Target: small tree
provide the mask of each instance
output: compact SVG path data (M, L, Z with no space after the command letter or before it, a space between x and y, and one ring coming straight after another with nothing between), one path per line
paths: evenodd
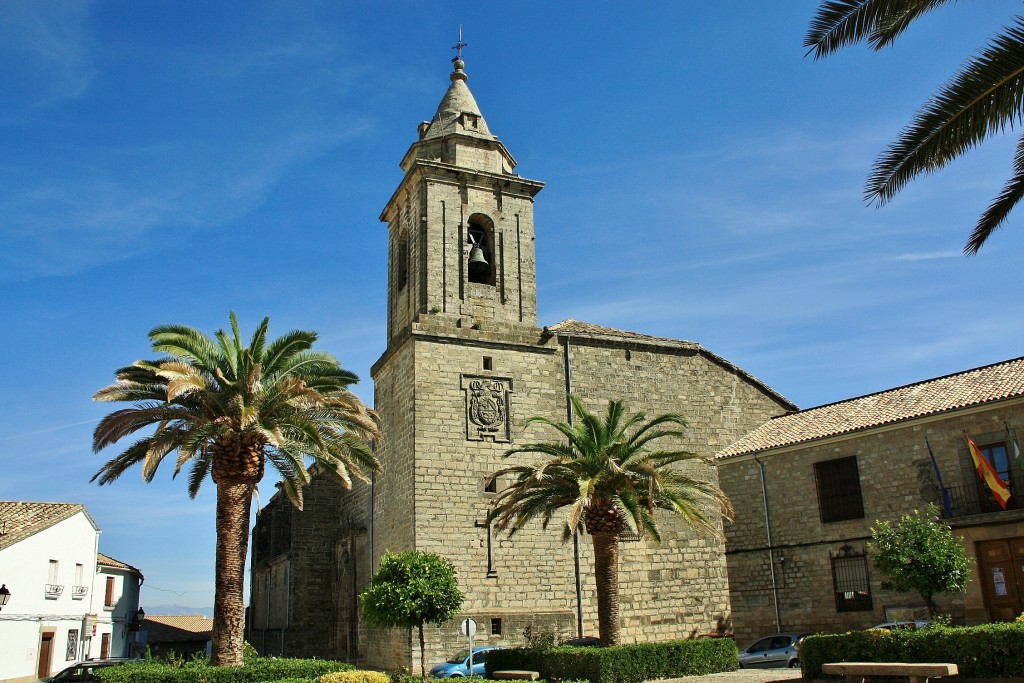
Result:
M916 509L912 514L904 515L896 526L886 521L876 523L876 527L871 529L873 540L868 546L878 570L890 577L891 581L884 583L883 587L903 592L917 592L926 603L930 618L934 618L937 609L932 596L939 593L965 592L970 573L970 563L960 539L954 537L950 527L938 521L938 510L934 504L930 504L924 514Z
M422 680L426 682L424 625L429 622L440 625L455 616L463 602L463 596L458 588L454 564L438 554L412 550L395 554L386 553L381 561L379 570L371 579L370 587L361 595L362 613L365 620L375 626L391 628L417 628L419 636Z

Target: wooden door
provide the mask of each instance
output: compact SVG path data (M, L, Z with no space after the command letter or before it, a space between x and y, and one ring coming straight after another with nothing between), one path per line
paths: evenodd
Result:
M54 636L54 632L43 632L41 637L37 667L37 677L41 679L49 676L51 671L50 666L52 655L52 648Z
M1024 538L1016 538L982 542L978 544L979 577L982 585L985 604L991 621L1012 621L1024 611Z
M111 633L103 633L101 636L101 648L100 659L106 659L110 657L110 651Z

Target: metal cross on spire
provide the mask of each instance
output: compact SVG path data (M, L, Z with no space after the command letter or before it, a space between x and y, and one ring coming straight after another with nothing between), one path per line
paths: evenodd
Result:
M461 54L463 48L468 46L468 44L463 42L462 26L460 23L459 30L459 39L457 44L450 49L457 50L457 57L451 61L461 60Z

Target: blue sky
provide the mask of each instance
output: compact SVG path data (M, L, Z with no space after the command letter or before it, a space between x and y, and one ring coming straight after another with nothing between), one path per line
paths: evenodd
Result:
M114 2L5 0L0 7L0 364L0 498L84 502L102 527L101 550L144 571L143 605L212 606L214 490L210 481L193 502L167 469L149 486L133 471L103 489L87 481L111 454L91 454L91 429L108 407L89 400L120 366L149 355L145 333L158 323L181 322L212 332L235 310L248 330L269 314L272 334L298 328L319 330L322 347L363 378L357 393L372 402L369 368L385 347L385 231L377 216L402 176L398 163L446 90L459 23L464 25L468 82L489 124L518 160L517 173L548 183L536 203L539 314L542 325L568 318L696 342L740 365L804 408L1022 355L1019 257L1024 240L1019 211L975 258L960 255L968 232L1009 173L1013 138L996 138L939 174L913 183L885 209L866 208L860 196L871 162L929 94L1019 9L1019 2L960 3L928 16L892 48L876 54L859 45L818 63L804 57L802 38L817 2L647 3Z

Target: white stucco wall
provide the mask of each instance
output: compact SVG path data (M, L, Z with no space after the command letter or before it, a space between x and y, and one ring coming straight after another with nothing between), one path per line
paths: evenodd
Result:
M55 673L68 665L86 657L86 644L82 639L83 619L91 609L99 531L83 511L0 551L0 582L5 583L11 594L10 602L0 612L0 682L35 680L37 672L41 639L44 632L54 632L49 661L49 673ZM67 657L69 632L78 630L78 637L72 645L73 657ZM47 596L46 585L51 583L63 587L59 595ZM50 560L58 561L56 581L50 582ZM76 565L81 565L81 588L76 592Z
M126 625L132 622L139 607L140 587L140 578L138 574L130 570L100 565L95 575L95 580L92 590L91 612L97 616L95 631L89 643L88 658L101 658L102 638L103 634L110 634L110 646L109 657L128 657L136 655L133 646L137 638L137 633L126 629ZM113 587L111 603L106 605L106 586L108 577L113 579Z

